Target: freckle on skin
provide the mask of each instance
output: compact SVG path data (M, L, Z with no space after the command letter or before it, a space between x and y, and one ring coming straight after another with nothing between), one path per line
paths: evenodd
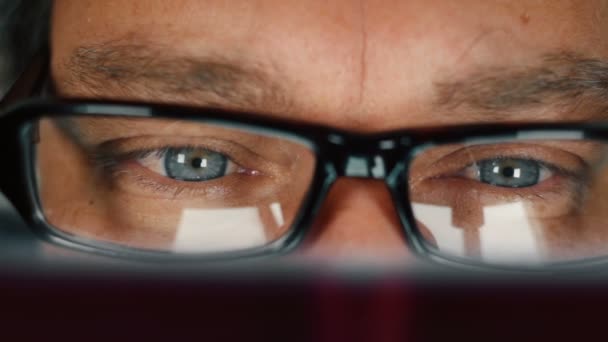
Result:
M529 14L527 13L523 13L522 15L521 13L520 19L522 23L522 24L526 25L529 24L530 20L531 19Z

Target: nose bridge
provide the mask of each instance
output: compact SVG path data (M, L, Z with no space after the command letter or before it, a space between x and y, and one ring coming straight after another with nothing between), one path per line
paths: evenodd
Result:
M400 261L411 259L412 255L408 248L405 236L402 230L396 210L388 190L382 181L349 177L338 179L329 192L304 242L299 255L319 256L340 259L344 258L352 260L377 259Z

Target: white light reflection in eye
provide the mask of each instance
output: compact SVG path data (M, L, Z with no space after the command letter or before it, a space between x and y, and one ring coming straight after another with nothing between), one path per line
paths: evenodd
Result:
M521 170L522 169L518 168L514 170L514 171L513 177L515 178L519 178L517 179L521 178Z
M534 230L530 223L528 215L522 202L512 203L485 207L483 210L485 223L480 229L480 248L482 257L485 261L497 263L536 263L541 261L541 251L538 245L537 238Z
M177 252L187 253L206 252L222 252L239 250L261 246L266 243L265 229L257 207L243 207L241 208L199 209L184 209L181 218L174 241L173 250Z
M427 228L433 236L438 249L445 253L457 256L465 256L464 231L462 228L455 227L451 224L452 220L452 209L449 207L418 203L412 203L415 218Z

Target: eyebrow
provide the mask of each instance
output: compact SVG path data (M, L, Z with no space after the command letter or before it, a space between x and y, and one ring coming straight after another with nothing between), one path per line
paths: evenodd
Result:
M435 82L436 95L435 104L441 108L451 110L462 108L478 112L480 116L498 119L510 112L544 106L563 106L563 110L568 110L572 107L581 106L583 102L590 102L596 107L600 106L599 114L605 118L608 107L608 62L599 59L589 58L570 52L560 52L545 54L537 65L516 67L497 67L478 70L462 78L452 81Z
M226 56L210 55L198 57L174 55L166 55L170 48L151 44L139 44L112 41L99 44L81 46L75 49L65 64L68 71L67 77L62 80L66 85L85 90L91 96L107 96L116 92L137 97L159 98L163 99L167 97L201 101L207 104L214 104L218 102L238 107L257 107L270 104L274 107L287 107L288 103L286 93L281 85L274 81L271 73L276 72L270 65L257 64L241 59L237 61Z

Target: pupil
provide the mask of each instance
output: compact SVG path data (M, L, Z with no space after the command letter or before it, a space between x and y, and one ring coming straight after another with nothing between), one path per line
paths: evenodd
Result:
M504 177L508 177L509 178L514 176L514 168L512 167L507 167L503 169L502 173Z
M196 168L200 168L202 167L203 159L201 158L193 158L191 162L192 167Z

